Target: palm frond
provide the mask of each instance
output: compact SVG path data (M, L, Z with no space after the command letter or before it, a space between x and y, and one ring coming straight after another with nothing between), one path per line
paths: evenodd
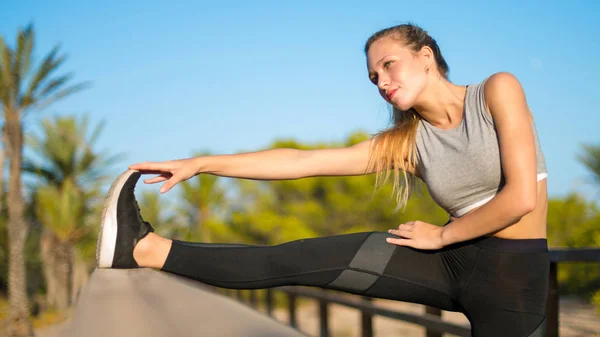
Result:
M21 169L24 172L32 174L41 179L46 183L44 184L50 185L57 186L64 178L56 172L57 171L50 167L43 167L34 163L27 159L24 159Z
M41 121L42 136L31 134L26 138L31 149L35 154L43 159L43 165L36 165L31 158L27 158L28 170L33 172L38 171L42 180L46 182L55 182L59 184L67 178L71 179L84 190L98 181L107 179L106 170L115 160L119 159L119 155L112 155L95 150L92 143L87 139L88 117L84 116L80 119L70 116L59 116L51 119L47 118ZM49 172L54 172L55 179L51 179ZM46 170L41 170L40 166Z
M600 145L596 146L590 145L583 145L583 153L577 155L578 160L589 170L595 183L600 187Z
M61 57L57 60L55 59L60 47L59 45L56 45L44 59L37 70L34 74L29 83L28 89L26 91L23 97L22 101L29 102L35 101L36 92L38 88L41 84L48 76L51 72L60 66L65 58Z
M67 96L87 88L89 87L91 82L84 82L79 84L78 84L63 90L62 90L47 98L36 101L31 102L24 110L24 112L28 111L30 108L34 108L38 110L42 110L53 103Z
M9 47L5 44L4 39L0 36L0 67L2 74L3 92L3 102L5 109L13 108L13 99L12 94L14 90L13 85L12 62L13 56L12 52Z
M12 67L12 71L13 79L12 84L15 90L15 98L20 94L21 90L21 82L26 76L30 61L29 59L32 46L31 36L31 25L24 30L19 29L17 40L17 44Z
M220 180L218 176L208 175L200 175L187 181L180 183L181 195L182 202L176 209L178 213L192 223L208 221L210 219L198 219L198 210L209 209L212 214L221 207L225 199L225 191L219 184ZM208 215L209 218L213 215Z
M26 27L23 34L25 38L24 44L20 50L19 48L18 54L21 61L21 78L25 78L29 72L32 59L32 53L34 41L34 34L33 25L31 24Z
M36 192L36 215L44 226L49 229L63 242L73 242L80 238L82 234L81 228L81 221L85 214L85 206L81 191L76 186L71 180L67 179L62 186L46 186L39 188Z
M89 139L90 144L94 144L97 140L99 136L102 132L103 131L105 126L106 126L106 121L104 120L100 120L97 125Z
M46 97L50 95L54 92L59 89L68 81L72 78L73 78L73 73L69 73L67 74L54 79L50 80L49 81L39 93L39 97L40 99Z

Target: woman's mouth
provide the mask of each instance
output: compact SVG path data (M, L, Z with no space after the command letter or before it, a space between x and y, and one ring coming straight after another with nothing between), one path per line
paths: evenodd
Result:
M395 90L392 90L388 92L386 92L386 96L388 100L391 100L395 94L397 90L398 89L393 89Z

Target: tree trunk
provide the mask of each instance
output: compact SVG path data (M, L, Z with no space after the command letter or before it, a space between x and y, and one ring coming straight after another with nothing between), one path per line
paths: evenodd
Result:
M84 259L80 255L75 247L73 250L73 264L72 271L73 277L71 295L71 303L73 304L77 302L79 295L80 291L87 283L89 279L89 270L88 265Z
M45 311L52 307L54 302L53 296L55 295L58 281L55 278L53 271L55 257L50 253L53 249L53 236L51 232L43 228L40 238L40 256L42 264L42 270L46 285L46 294L43 306L40 311Z
M200 237L202 242L208 243L212 242L211 234L210 229L208 225L209 213L208 207L204 206L200 206L198 210L198 215L199 227L198 229Z
M68 242L61 242L49 229L44 229L40 241L40 247L41 259L43 263L43 270L47 286L46 298L45 305L50 308L62 311L68 309L72 305L73 259L73 246Z
M33 331L29 316L29 306L26 288L26 277L24 248L29 228L28 224L24 218L24 203L21 188L22 184L21 169L23 142L22 126L19 118L7 111L5 123L5 142L9 160L9 187L7 193L8 223L9 253L9 267L8 288L10 308L8 316L7 337L33 336Z
M0 213L2 213L4 209L4 194L5 190L4 177L4 171L6 159L7 150L4 148L0 150L1 151L0 156Z

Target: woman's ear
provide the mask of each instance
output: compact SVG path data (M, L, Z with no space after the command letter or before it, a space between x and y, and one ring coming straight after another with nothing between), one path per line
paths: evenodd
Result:
M435 61L435 56L433 50L428 46L423 46L420 51L419 54L426 70L427 71L431 70L433 68Z

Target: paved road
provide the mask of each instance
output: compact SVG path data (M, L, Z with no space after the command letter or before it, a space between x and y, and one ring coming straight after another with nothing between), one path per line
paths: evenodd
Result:
M111 336L176 337L203 336L268 337L272 336L289 337L306 337L303 334L252 309L233 300L205 289L202 285L173 275L148 269L123 270L111 269L98 269L93 272L89 281L82 293L70 321L59 335L63 337L102 337Z

